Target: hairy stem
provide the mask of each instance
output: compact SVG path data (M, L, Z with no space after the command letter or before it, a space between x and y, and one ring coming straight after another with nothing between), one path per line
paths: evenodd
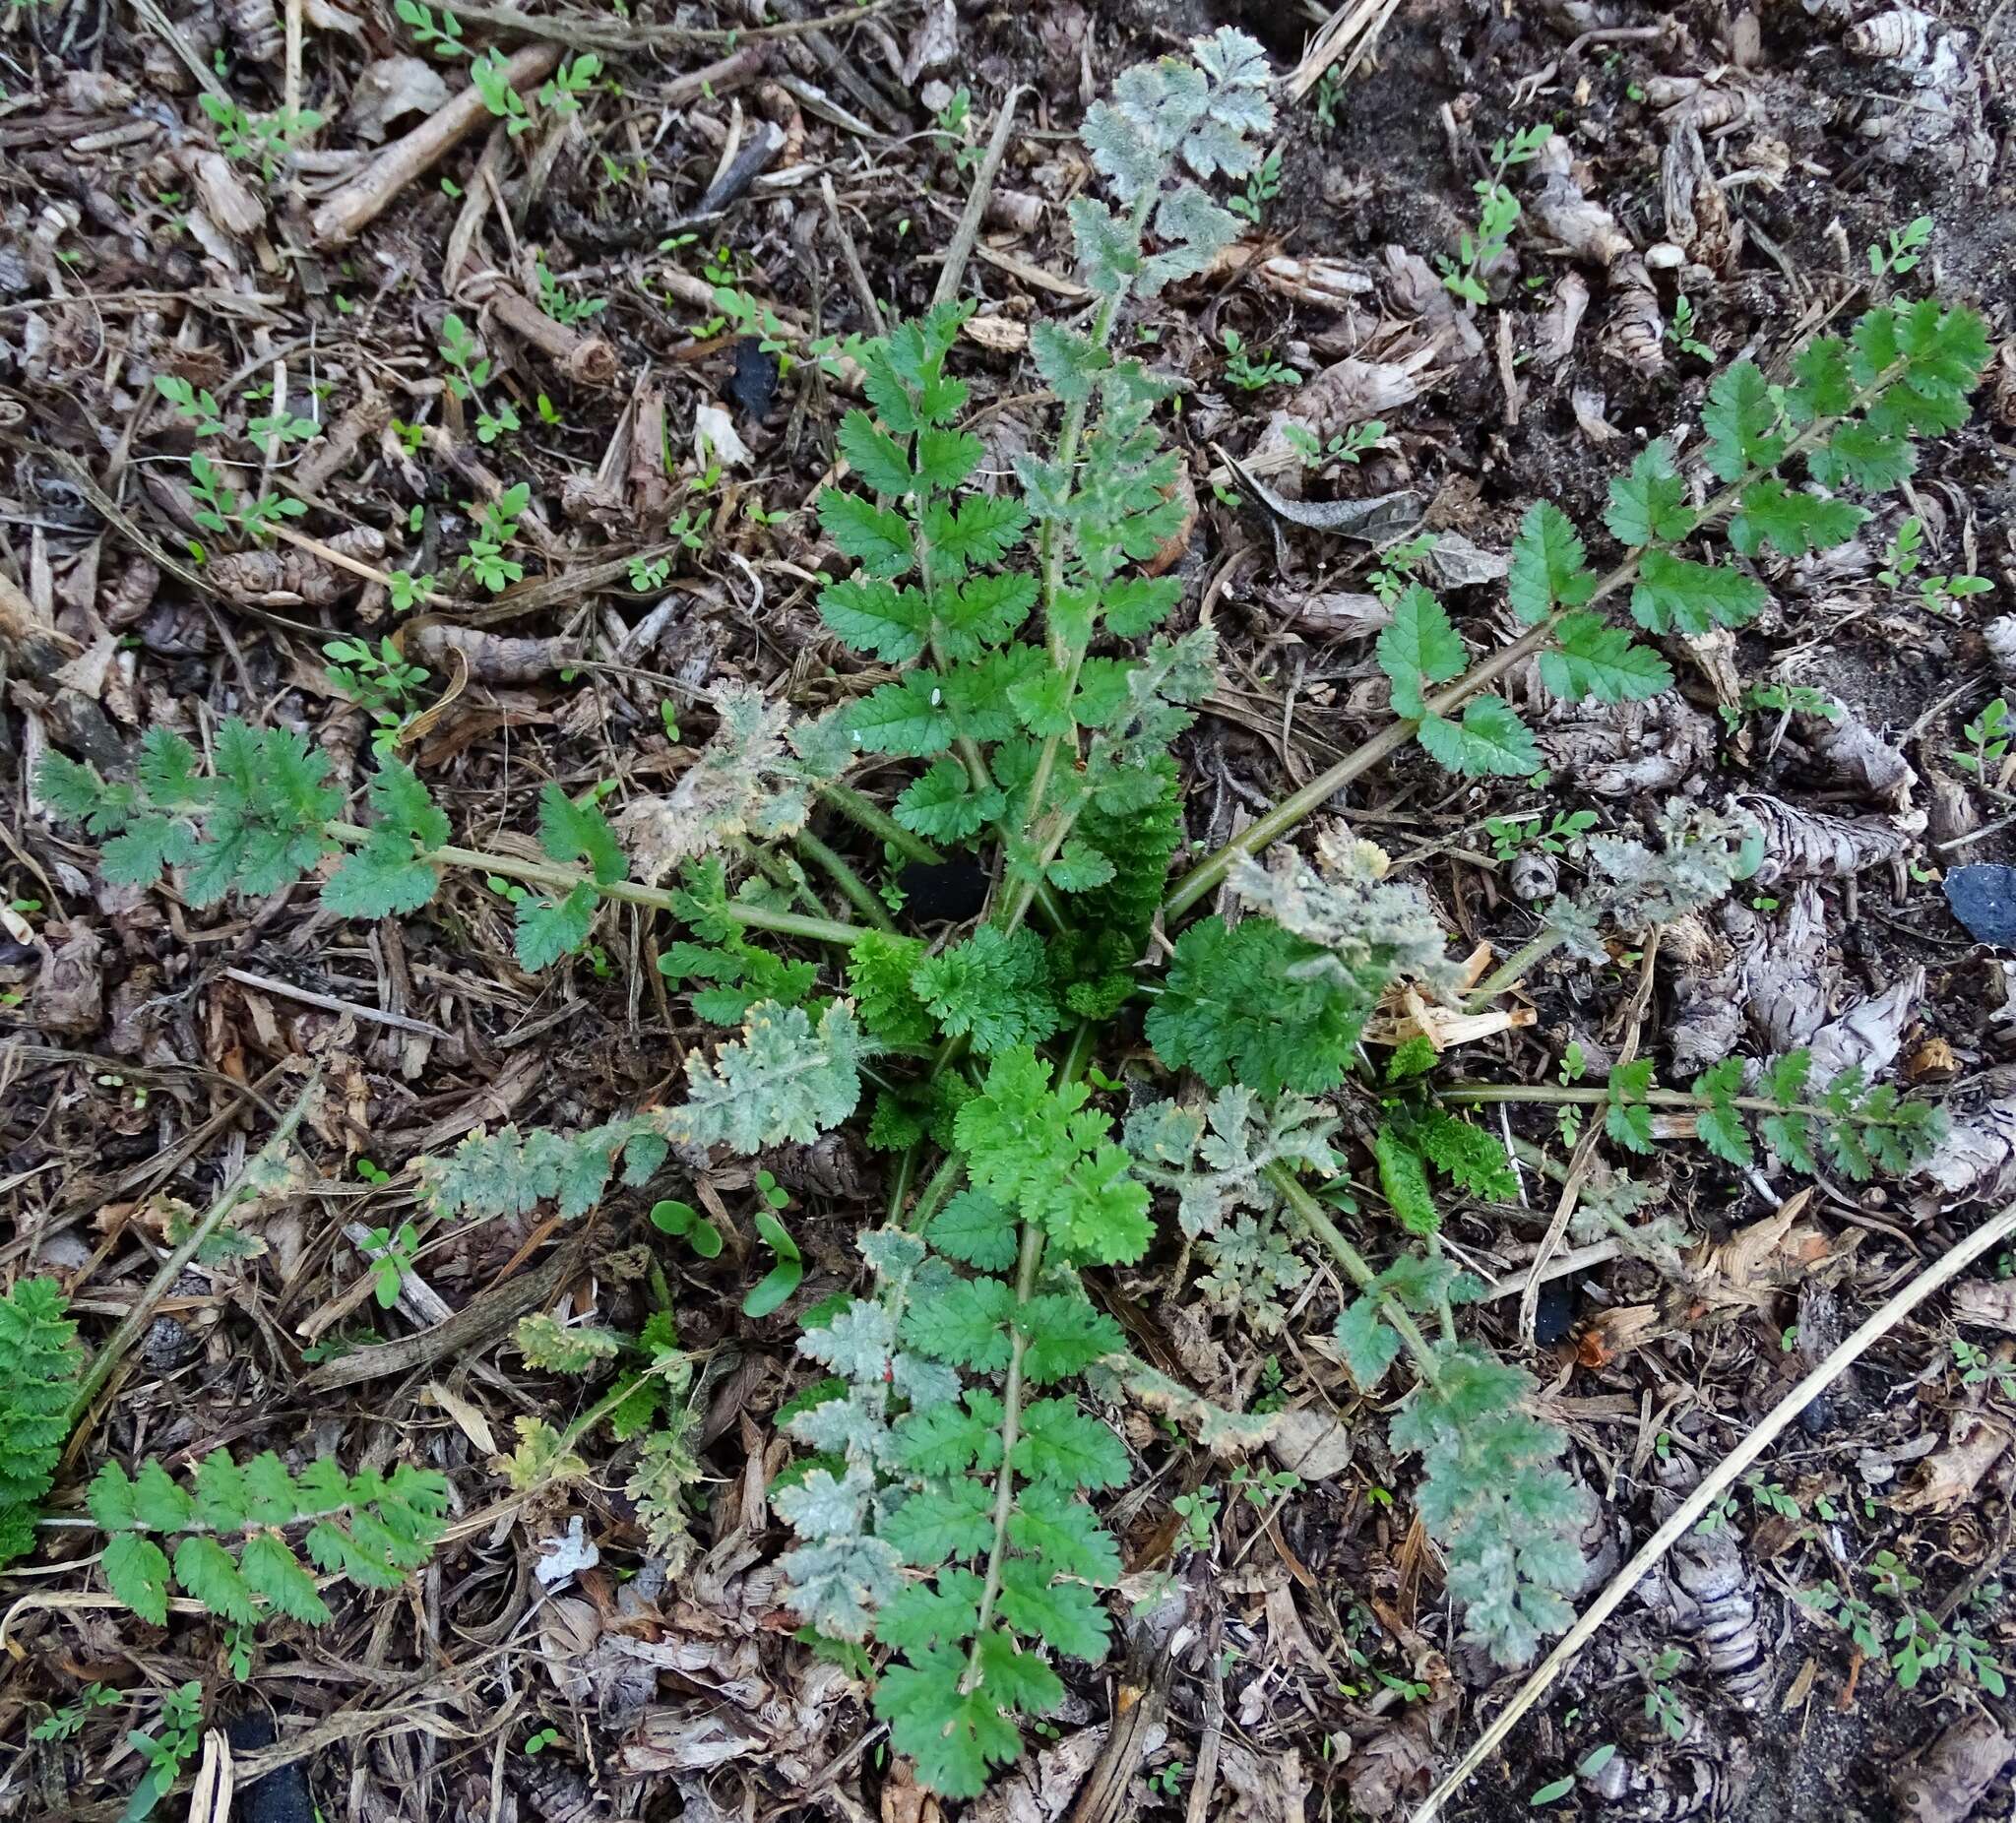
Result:
M182 1272L214 1236L233 1210L260 1190L261 1180L276 1171L321 1082L319 1067L282 1117L268 1141L222 1190L181 1242L171 1250L100 1350L95 1354L72 1398L66 1414L66 1429L74 1429L118 1363L151 1324L157 1307Z
M981 1644L986 1635L1002 1583L1008 1527L1013 1508L1014 1477L1012 1458L1019 1437L1026 1337L1018 1325L1013 1331L1011 1353L1004 1385L1001 1432L1003 1456L996 1479L992 1538L974 1640L962 1688L972 1690L976 1678ZM1044 1233L1036 1223L1023 1224L1015 1290L1018 1307L1031 1299L1043 1247Z
M418 857L430 865L455 866L537 885L565 894L589 879L575 868L446 845ZM722 910L724 915L745 926L849 948L866 933L865 927L729 901ZM676 913L675 895L665 890L623 881L595 888L603 898ZM355 848L369 840L372 832L357 826L335 822L324 825L324 833L339 842Z
M889 813L861 792L838 783L821 786L820 792L822 799L869 833L877 837L908 859L926 865L941 865L946 857L927 842L896 821Z
M910 1211L901 1217L901 1226L913 1232L920 1232L950 1198L966 1168L966 1156L955 1151L946 1155L919 1192ZM900 1202L892 1204L892 1220L900 1208ZM914 1155L905 1154L907 1160Z
M1436 1090L1437 1099L1458 1105L1485 1105L1508 1103L1609 1105L1609 1091L1604 1086L1579 1087L1550 1084L1503 1084L1471 1086L1458 1084ZM1687 1091L1651 1087L1641 1096L1633 1096L1618 1105L1644 1105L1680 1110L1697 1110L1722 1105L1755 1113L1798 1115L1824 1121L1840 1118L1837 1110L1810 1103L1783 1103L1764 1098L1739 1096L1719 1100ZM1856 1113L1857 1124L1872 1127L1915 1125L1911 1117L1894 1120Z
M1288 1163L1274 1162L1263 1168L1265 1174L1310 1236L1330 1251L1345 1272L1361 1290L1370 1290L1378 1274L1325 1213L1315 1198L1302 1186ZM1431 1387L1439 1386L1439 1369L1434 1350L1406 1308L1390 1296L1381 1296L1381 1310L1415 1359L1420 1378Z
M1485 978L1464 1001L1464 1012L1473 1013L1484 1010L1497 995L1513 986L1532 969L1565 943L1566 934L1544 924L1538 934L1514 953Z
M841 892L876 928L894 935L896 926L882 901L847 860L806 828L800 831L794 842L803 854L827 872Z
M1397 720L1192 868L1164 899L1165 919L1178 917L1219 885L1235 859L1253 856L1320 808L1342 788L1406 746L1415 736L1418 723ZM1711 496L1697 512L1689 536L1732 511L1749 484L1775 472L1786 461L1818 445L1845 419L1878 397L1905 369L1900 361L1856 395L1844 414L1818 419L1791 441L1775 464L1754 467ZM1460 678L1425 700L1428 715L1447 716L1547 644L1565 610L1556 610ZM1592 606L1634 581L1649 546L1636 547L1599 582L1586 606Z

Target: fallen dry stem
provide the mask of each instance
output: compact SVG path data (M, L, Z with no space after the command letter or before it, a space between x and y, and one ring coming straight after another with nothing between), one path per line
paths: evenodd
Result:
M1736 1448L1713 1470L1617 1574L1453 1770L1415 1812L1411 1823L1429 1823L1550 1687L1602 1625L1669 1549L1717 1504L1727 1491L1815 1398L1916 1307L1969 1266L2016 1234L2016 1205L2012 1205L1929 1266L1884 1303L1788 1392Z

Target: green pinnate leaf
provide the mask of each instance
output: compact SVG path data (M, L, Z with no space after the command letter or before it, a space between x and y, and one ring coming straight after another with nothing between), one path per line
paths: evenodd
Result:
M322 890L322 902L329 911L343 916L377 917L410 914L428 903L438 886L439 874L422 855L449 843L451 827L412 769L395 757L382 761L366 791L374 815L367 841L341 865Z
M240 1551L237 1565L245 1585L253 1594L265 1598L276 1611L311 1625L326 1624L333 1616L317 1589L314 1580L282 1539L271 1533L258 1533L247 1539Z
M935 555L976 567L998 564L1020 544L1029 525L1029 511L1019 502L1003 496L975 495L955 507L940 499L930 501L923 519L925 535Z
M1394 603L1393 620L1379 635L1376 650L1377 660L1392 684L1394 713L1409 719L1420 719L1425 713L1421 684L1450 680L1464 670L1465 650L1443 606L1431 593L1418 584L1410 586Z
M1034 1385L1046 1386L1083 1373L1094 1361L1125 1351L1125 1337L1118 1324L1081 1297L1059 1292L1036 1296L1013 1310L1013 1327L1025 1340L1024 1372Z
M1839 337L1825 336L1807 343L1793 359L1793 383L1786 392L1787 413L1794 423L1803 426L1844 413L1853 403L1858 387L1851 369L1848 345Z
M1099 1524L1093 1510L1071 1489L1048 1483L1036 1483L1020 1488L1009 1521L1009 1541L1015 1548L1046 1563L1054 1574L1077 1577L1095 1585L1109 1586L1118 1582L1122 1569L1117 1543Z
M215 1615L245 1625L255 1624L260 1616L259 1607L235 1561L213 1538L203 1534L188 1534L179 1540L172 1557L175 1580L184 1592Z
M963 484L979 466L984 457L984 445L971 432L935 427L925 429L918 437L916 447L917 481L923 487L949 492Z
M162 1550L151 1540L133 1532L117 1532L108 1540L99 1562L111 1594L143 1620L158 1627L167 1622L170 1564Z
M1049 1037L1063 1023L1054 998L1043 940L1026 927L1009 934L992 925L983 925L969 939L919 963L912 977L914 990L949 1036L970 1037L976 1051L984 1056Z
M1023 1747L1020 1732L987 1683L966 1690L967 1654L951 1646L938 1646L888 1668L877 1685L874 1702L877 1715L890 1724L892 1745L915 1762L918 1780L929 1790L951 1799L979 1796L992 1768L1017 1759Z
M1522 622L1537 623L1558 608L1580 608L1592 597L1598 582L1587 566L1585 546L1565 514L1550 502L1538 502L1525 513L1512 545L1507 587L1510 603Z
M1418 737L1424 750L1446 769L1472 777L1489 775L1526 777L1541 769L1542 757L1530 731L1511 706L1495 695L1485 694L1467 701L1460 722L1433 715L1419 723Z
M955 1194L931 1224L928 1232L931 1245L946 1256L983 1271L1002 1272L1014 1264L1018 1248L1015 1218L997 1201L980 1190L967 1189Z
M1767 477L1752 483L1743 490L1738 512L1730 520L1730 543L1742 555L1754 558L1767 544L1784 556L1792 557L1841 544L1853 536L1869 514L1854 504L1803 491L1792 490L1776 477Z
M1403 1341L1397 1331L1382 1319L1378 1297L1364 1293L1344 1307L1340 1314L1334 1336L1353 1377L1361 1390L1368 1393L1375 1389L1400 1352Z
M984 1589L984 1580L969 1571L954 1569L942 1571L933 1581L908 1584L878 1614L874 1631L879 1644L915 1655L940 1644L955 1645L969 1641L977 1630L979 1603Z
M1045 876L1061 892L1080 894L1105 885L1115 878L1116 866L1110 858L1080 838L1072 837L1066 841L1059 852L1045 870Z
M931 617L927 601L919 590L864 574L825 586L818 602L822 621L849 647L891 663L904 663L921 655L929 639Z
M953 1558L971 1558L987 1550L993 1541L994 1487L988 1481L965 1475L947 1483L912 1494L879 1528L879 1534L913 1566L931 1570Z
M1085 1414L1072 1400L1052 1398L1031 1402L1023 1414L1022 1433L1015 1446L1012 1464L1016 1473L1030 1479L1094 1490L1123 1485L1130 1477L1130 1465L1125 1447L1107 1426Z
M1009 572L969 576L951 590L941 590L932 599L941 650L951 660L970 662L979 660L986 648L1004 643L1026 620L1037 598L1037 579Z
M1048 1565L1028 1557L1012 1557L1004 1564L1000 1604L1001 1617L1021 1635L1042 1641L1051 1651L1095 1664L1103 1659L1109 1646L1109 1619L1094 1591L1080 1583L1054 1581Z
M902 1334L907 1345L931 1357L983 1374L1006 1367L1012 1347L1007 1325L1016 1305L1012 1289L999 1279L979 1278L954 1282L935 1296L914 1302L905 1310Z
M1379 1173L1382 1193L1395 1217L1410 1232L1426 1237L1439 1231L1440 1220L1421 1156L1390 1127L1382 1126L1373 1136L1372 1149Z
M1592 697L1606 703L1647 700L1672 687L1672 670L1658 652L1634 642L1625 630L1612 626L1592 612L1565 613L1555 629L1556 646L1542 652L1538 663L1543 683L1550 693L1571 704Z
M849 410L843 417L837 439L839 449L861 483L873 493L900 497L910 494L914 484L908 454L868 413L857 409ZM847 555L859 557L860 553L841 544ZM825 529L840 541L832 524ZM824 524L825 512L822 500L821 515Z
M1653 1081L1654 1062L1649 1058L1613 1067L1607 1082L1605 1117L1605 1133L1613 1142L1635 1153L1648 1154L1655 1150L1650 1109L1645 1100Z
M132 1501L135 1521L147 1530L159 1533L175 1533L183 1530L194 1521L195 1501L157 1459L149 1459L142 1466L134 1481Z
M521 967L535 974L567 955L578 954L587 947L601 898L591 883L583 881L561 899L522 899L516 909L514 949Z
M913 534L910 523L894 511L877 507L865 498L828 486L819 496L817 507L821 527L843 555L854 560L871 577L894 579L904 576L914 565Z
M1030 348L1041 377L1062 404L1087 404L1093 397L1101 377L1112 364L1112 356L1091 338L1050 320L1042 320L1031 326ZM1087 124L1090 128L1093 117L1089 112Z
M997 787L976 790L966 767L951 759L942 757L906 787L896 801L893 813L900 825L934 841L952 843L965 842L1005 811L1004 795Z
M1670 443L1659 438L1639 452L1626 475L1612 478L1609 485L1610 501L1605 517L1606 526L1619 542L1633 547L1684 537L1694 528L1695 514L1685 504L1686 486L1675 467Z
M912 670L894 683L886 684L853 703L846 713L847 727L855 745L863 750L913 758L926 758L946 751L958 731L944 688L944 680L928 670Z
M1702 421L1708 443L1708 462L1713 472L1723 481L1735 481L1751 470L1770 470L1783 458L1786 439L1775 433L1780 415L1762 372L1753 361L1740 360L1721 370L1711 384Z
M1650 550L1643 557L1631 598L1631 613L1641 626L1660 634L1675 632L1691 637L1702 637L1719 626L1733 628L1746 624L1762 611L1768 597L1762 584L1734 569L1678 557L1663 550Z
M895 1427L899 1459L914 1473L928 1476L964 1475L976 1469L989 1475L999 1467L1001 1456L1000 1424L1004 1414L999 1399L983 1389L969 1389L961 1403L929 1407L907 1414Z
M538 809L538 832L541 849L551 859L562 864L585 859L596 884L604 886L621 882L627 877L627 861L613 830L592 796L576 802L556 785L550 783L542 788Z
M1827 487L1855 486L1867 491L1883 491L1898 486L1916 471L1916 454L1907 436L1879 428L1867 420L1846 422L1837 429L1826 444L1810 453L1807 466L1815 480Z
M1713 1155L1733 1165L1746 1168L1754 1163L1754 1152L1741 1112L1732 1105L1732 1099L1741 1093L1743 1084L1742 1060L1731 1056L1702 1073L1692 1085L1692 1093L1707 1102L1696 1114L1697 1134Z

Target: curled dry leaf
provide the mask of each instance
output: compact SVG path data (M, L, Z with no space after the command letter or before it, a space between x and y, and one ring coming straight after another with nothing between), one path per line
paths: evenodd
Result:
M1738 951L1741 1009L1758 1043L1768 1051L1782 1053L1807 1044L1826 1022L1831 996L1839 978L1839 967L1830 959L1826 906L1816 883L1800 881L1774 916L1764 917L1735 903L1722 909L1721 922Z
M1920 1174L1956 1202L2004 1203L2016 1196L2016 1100L2006 1100L1993 1102L1972 1117L1954 1122L1949 1132L1921 1167Z
M1843 37L1847 49L1855 55L1900 63L1914 69L1924 61L1941 27L1937 18L1917 8L1904 5L1881 12L1852 27Z
M1392 609L1375 595L1350 592L1309 593L1279 585L1265 592L1266 602L1287 624L1325 636L1362 638L1376 634L1392 621Z
M95 1031L103 1018L104 1000L101 939L90 925L80 921L68 925L52 921L43 931L44 960L29 1003L30 1023L57 1035L83 1035ZM51 949L48 940L60 934L61 940Z
M1599 448L1624 434L1607 422L1604 415L1607 403L1601 392L1590 387L1575 387L1570 392L1571 408L1579 429L1589 442Z
M2003 1421L1982 1411L1962 1410L1955 1413L1946 1443L1926 1458L1919 1482L1896 1498L1895 1505L1902 1512L1941 1515L1955 1512L1974 1495L1983 1478L2016 1440L2016 1433Z
M1551 700L1547 718L1534 732L1547 764L1587 790L1606 797L1670 789L1691 777L1715 750L1714 724L1672 691L1644 702L1609 706L1569 708Z
M1911 849L1913 837L1895 823L1869 819L1851 819L1803 809L1763 793L1739 794L1734 801L1739 810L1753 818L1764 832L1765 857L1753 878L1758 887L1768 887L1780 881L1803 878L1848 878L1877 864L1902 858Z
M1665 324L1657 291L1644 261L1634 255L1619 260L1611 270L1611 308L1602 336L1602 350L1607 357L1641 374L1656 375L1666 368Z
M1527 205L1528 213L1541 227L1565 247L1573 258L1606 269L1632 252L1632 244L1608 210L1590 200L1572 174L1572 157L1567 141L1558 135L1548 141L1539 157L1544 177Z
M1299 470L1303 457L1285 433L1284 426L1296 425L1325 442L1357 424L1384 416L1421 397L1446 375L1434 367L1440 340L1421 345L1399 359L1370 361L1348 357L1324 369L1295 393L1292 409L1277 414L1245 465L1256 473L1266 475Z
M409 623L405 649L410 658L435 669L450 670L458 661L466 661L471 680L491 685L531 683L578 662L582 655L579 642L562 637L517 638L432 620Z
M1562 273L1556 281L1548 305L1540 322L1537 339L1536 357L1544 366L1560 366L1572 353L1581 323L1589 305L1590 293L1588 283L1572 270Z
M1662 191L1668 234L1696 263L1718 274L1733 273L1742 245L1742 224L1732 214L1710 165L1700 131L1692 123L1681 122L1670 136L1661 159Z
M1983 629L1983 639L1990 660L1998 676L2005 682L2016 681L2016 615L2002 615L1990 620Z
M1891 1789L1907 1823L1964 1823L1979 1814L1977 1806L2016 1750L2016 1739L2004 1733L1989 1715L1977 1713L1966 1716L1942 1732L1920 1761L1898 1772Z
M1306 1481L1331 1480L1345 1472L1354 1458L1351 1429L1325 1407L1302 1407L1280 1412L1278 1424L1267 1448L1281 1466Z
M1400 1815L1426 1793L1433 1781L1434 1751L1424 1719L1411 1705L1354 1751L1346 1776L1353 1811L1374 1820Z
M199 204L212 222L225 233L241 237L251 235L265 226L266 209L263 197L243 181L220 154L197 147L182 148L181 162L195 185Z
M1810 1082L1815 1090L1822 1089L1849 1067L1860 1068L1866 1081L1876 1081L1889 1071L1902 1045L1903 1033L1912 1021L1924 988L1925 974L1922 968L1913 968L1881 994L1865 999L1815 1033L1811 1040Z
M1302 1823L1312 1783L1303 1771L1300 1754L1293 1749L1258 1754L1228 1737L1221 1745L1220 1778L1231 1801L1219 1814L1222 1823Z
M1934 845L1950 845L1973 833L1980 825L1980 816L1973 794L1963 783L1944 773L1932 771L1927 776L1927 833Z
M1731 1701L1745 1710L1757 1708L1772 1686L1775 1671L1759 1624L1752 1580L1735 1531L1725 1526L1710 1534L1691 1530L1676 1542L1667 1562L1661 1588L1647 1597L1669 1612L1677 1630L1690 1639L1706 1669L1720 1682Z
M278 606L299 604L327 606L359 589L359 577L316 553L289 545L283 548L226 553L213 559L206 572L215 586L235 600L255 605ZM359 562L377 564L387 550L383 536L374 527L357 527L325 540L331 550Z
M392 124L414 114L429 115L448 99L448 88L437 67L417 57L403 55L377 59L366 65L354 83L346 118L359 142L372 146L384 141Z
M1889 810L1907 810L1919 776L1901 751L1887 742L1839 698L1828 698L1835 715L1799 714L1794 720L1811 756L1832 780L1860 788Z
M1323 308L1345 309L1370 295L1375 282L1363 269L1323 257L1301 259L1281 255L1262 261L1256 269L1259 280L1271 289L1294 301Z
M2016 1280L1964 1280L1954 1287L1951 1295L1953 1313L1958 1323L2016 1335Z

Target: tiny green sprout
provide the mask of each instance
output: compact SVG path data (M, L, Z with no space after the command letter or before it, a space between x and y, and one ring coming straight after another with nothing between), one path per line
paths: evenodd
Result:
M1782 1518L1796 1521L1803 1518L1803 1513L1796 1500L1789 1494L1781 1483L1764 1481L1760 1478L1751 1478L1746 1482L1757 1505Z
M1211 1549L1221 1504L1214 1490L1207 1485L1191 1493L1176 1495L1171 1502L1171 1509L1178 1522L1177 1546L1197 1552L1205 1552Z
M771 1209L781 1211L788 1208L790 1200L789 1193L781 1187L772 1173L767 1170L758 1170L756 1181L757 1193Z
M675 744L681 740L681 733L677 706L669 699L662 699L659 706L661 722L667 740Z
M1314 432L1299 424L1287 423L1282 426L1282 434L1308 470L1319 470L1336 461L1355 466L1365 452L1375 446L1385 434L1386 426L1380 419L1349 427L1346 432L1331 437L1326 445Z
M687 1240L696 1254L705 1259L718 1258L723 1250L724 1242L719 1228L689 1204L675 1200L663 1200L654 1204L649 1213L652 1224L662 1232Z
M523 1752L529 1756L536 1756L547 1748L557 1745L563 1739L558 1729L547 1725L533 1733L524 1744Z
M1577 850L1583 839L1598 822L1598 813L1590 810L1556 813L1549 824L1543 826L1540 812L1486 819L1482 828L1493 843L1493 858L1504 863L1526 849L1555 856Z
M1244 390L1255 391L1276 385L1298 385L1303 377L1298 371L1262 352L1256 358L1237 331L1228 328L1223 333L1227 355L1224 370L1227 380Z
M1785 1327L1781 1332L1780 1343L1781 1352L1791 1352L1796 1348L1798 1335L1797 1326L1794 1324Z
M507 76L507 60L494 46L472 57L470 68L472 80L489 113L504 122L508 137L515 138L532 127L531 116L524 98L512 87Z
M358 1177L374 1185L384 1185L392 1182L392 1175L370 1159L361 1157L353 1163Z
M1528 1801L1531 1807L1542 1807L1555 1802L1570 1795L1575 1791L1576 1777L1571 1774L1552 1781L1534 1792Z
M1918 266L1923 249L1929 244L1934 224L1931 216L1918 216L1901 228L1888 230L1884 242L1870 245L1867 249L1867 258L1872 277L1879 278L1908 274Z
M1992 1382L1993 1390L2006 1400L2016 1401L2016 1365L1989 1353L1987 1350L1965 1338L1955 1337L1952 1346L1956 1365L1961 1369L1962 1386L1973 1387Z
M1179 1759L1174 1759L1150 1773L1147 1779L1149 1786L1160 1794L1166 1797L1174 1797L1184 1780L1188 1778L1190 1769L1187 1763Z
M194 427L198 438L223 434L226 428L222 421L217 400L208 389L198 390L188 381L178 376L163 374L155 376L156 391L171 405L180 416Z
M1580 1080L1587 1070L1587 1060L1584 1048L1578 1040L1570 1040L1566 1046L1558 1068L1558 1081L1563 1086L1569 1086Z
M1472 186L1480 206L1478 226L1461 232L1456 257L1436 256L1444 287L1460 299L1481 308L1490 299L1483 278L1509 250L1511 233L1521 219L1521 206L1503 181L1508 169L1535 159L1552 137L1551 126L1543 124L1521 130L1509 141L1498 139L1491 151L1491 175Z
M1974 777L1985 779L1992 772L1998 772L2008 752L2012 733L2007 701L1997 696L1975 718L1963 726L1962 735L1970 744L1973 751L1949 750L1948 760L1960 771Z
M1698 338L1697 329L1697 314L1694 306L1683 292L1676 296L1671 320L1668 327L1667 335L1682 352L1712 363L1716 358L1715 349Z
M1433 550L1438 540L1435 532L1423 532L1412 537L1394 542L1379 552L1367 580L1370 591L1386 605L1392 606L1408 586L1414 571Z
M628 562L628 578L633 591L642 594L663 587L670 574L670 558L664 554L649 557L640 554L631 556Z
M439 57L450 58L468 54L468 47L464 40L462 24L453 13L444 9L437 19L432 9L421 0L395 0L395 14L412 32L416 41Z
M563 425L564 421L563 415L547 394L540 392L536 396L536 409L540 421L548 426L557 427Z
M413 1270L419 1235L411 1223L403 1223L396 1232L383 1226L373 1227L365 1236L362 1244L371 1266L374 1298L381 1308L390 1308L398 1299L404 1281Z
M593 93L603 70L602 59L593 52L586 52L562 62L540 90L538 97L541 106L562 117L578 113L582 97Z
M608 305L607 297L573 298L562 289L559 281L547 267L542 256L536 256L535 269L538 307L544 315L564 325L577 325L604 311Z
M409 455L416 454L425 435L424 426L416 423L408 423L394 416L390 423L390 429L403 450ZM412 511L419 512L421 508L415 507Z
M321 435L321 427L315 418L278 411L250 419L247 424L247 434L255 443L263 442L268 459L277 459L285 443L312 441Z
M386 578L391 604L395 612L405 612L417 604L431 593L435 580L430 574L422 573L416 576L403 569L390 572Z
M1267 205L1277 197L1282 186L1281 169L1281 153L1272 149L1251 172L1244 192L1228 197L1228 205L1232 212L1257 226L1261 221Z
M60 1741L72 1738L82 1729L92 1709L116 1706L121 1700L121 1692L94 1681L85 1685L74 1701L59 1708L30 1730L30 1738L34 1741Z
M1335 130L1344 104L1345 87L1336 70L1326 70L1319 80L1313 98L1313 105L1319 122L1325 130Z
M791 1296L803 1279L802 1256L793 1238L769 1208L759 1208L752 1218L759 1236L776 1256L776 1265L745 1295L742 1305L744 1314L756 1319L771 1314ZM771 1201L776 1192L774 1181L766 1188L764 1181L770 1173L759 1173L759 1192L772 1208L783 1207L783 1203Z
M940 141L953 157L956 170L964 177L977 167L983 156L977 144L970 91L962 86L935 115L931 137Z

